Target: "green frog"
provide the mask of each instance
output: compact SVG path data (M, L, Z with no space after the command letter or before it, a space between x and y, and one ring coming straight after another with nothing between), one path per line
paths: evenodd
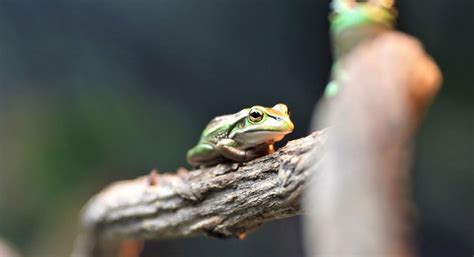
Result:
M250 108L246 108L234 114L219 116L211 120L202 133L201 137L197 145L187 152L187 161L194 166L211 166L224 161L229 160L236 162L245 162L270 153L274 152L274 143L283 139L285 135L290 133L294 130L294 125L290 119L288 108L285 104L279 103L272 107L254 106Z

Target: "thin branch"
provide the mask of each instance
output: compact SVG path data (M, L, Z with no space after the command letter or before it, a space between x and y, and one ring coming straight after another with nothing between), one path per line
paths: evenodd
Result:
M314 154L309 158L309 152L314 148L319 153L327 137L327 131L319 131L308 136L291 142L274 153L243 164L228 163L192 171L179 170L176 174L166 174L160 175L153 171L150 175L133 180L114 183L89 201L82 213L82 232L76 241L73 257L108 256L115 256L120 241L124 239L157 239L186 237L201 234L220 238L241 237L266 222L301 214L300 200L304 183L308 175L308 167L316 165L321 158L321 154Z

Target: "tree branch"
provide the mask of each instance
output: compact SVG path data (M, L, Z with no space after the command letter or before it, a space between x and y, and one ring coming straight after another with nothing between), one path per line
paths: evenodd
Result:
M158 174L154 171L149 175L132 180L115 183L91 199L84 209L82 215L82 230L76 242L73 257L100 256L116 256L119 242L124 239L156 239L186 237L201 234L222 238L239 237L266 222L301 214L300 200L304 183L308 175L308 167L316 165L322 157L322 148L327 137L327 131L323 130L289 143L274 153L243 164L229 163L187 172L183 169L174 174ZM316 149L309 159L309 153L312 149Z

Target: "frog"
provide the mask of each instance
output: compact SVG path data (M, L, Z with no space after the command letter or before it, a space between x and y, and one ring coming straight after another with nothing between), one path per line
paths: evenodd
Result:
M228 161L239 163L243 163L274 152L274 143L283 139L288 134L294 131L294 125L290 118L290 114L287 105L279 103L271 107L265 107L258 105L243 109L237 113L224 115L213 118L207 125L203 131L197 144L187 152L187 161L194 167L202 167L211 166Z

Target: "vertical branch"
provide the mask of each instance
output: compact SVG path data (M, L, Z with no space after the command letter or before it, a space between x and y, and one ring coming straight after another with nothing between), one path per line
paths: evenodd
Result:
M340 94L322 105L319 111L319 122L333 125L328 143L326 157L321 173L313 179L314 186L310 186L306 199L306 207L311 213L306 221L308 238L308 249L312 256L413 256L411 232L411 209L409 176L410 160L414 134L432 98L437 91L441 80L441 75L436 65L426 54L417 40L401 33L393 32L384 32L362 42L343 58L341 63L345 78L340 80L342 90Z

